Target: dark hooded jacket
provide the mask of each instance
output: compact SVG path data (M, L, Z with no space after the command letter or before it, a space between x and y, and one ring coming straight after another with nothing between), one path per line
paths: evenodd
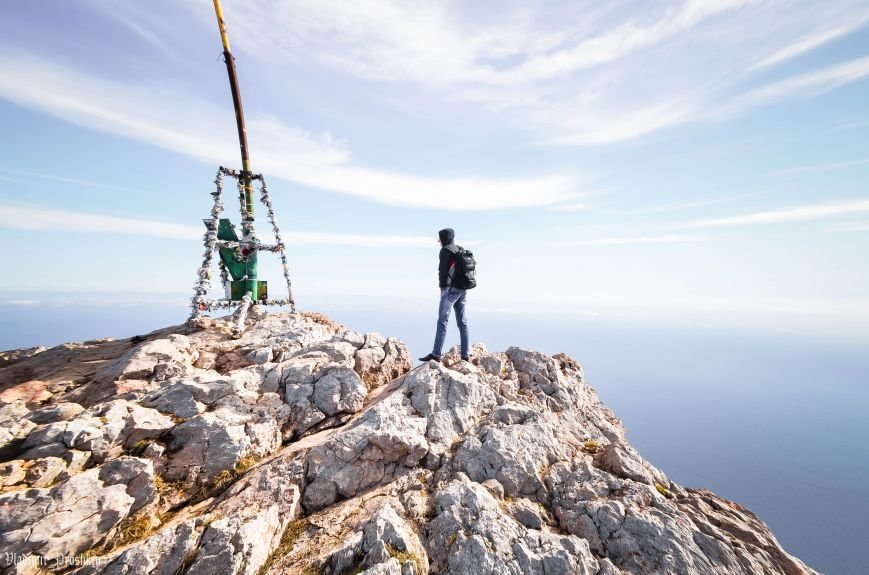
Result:
M453 229L446 228L439 231L439 236L442 246L439 255L439 265L438 269L439 275L439 288L445 288L450 287L452 280L452 276L454 269L456 253L458 252L458 247L453 242L455 234Z

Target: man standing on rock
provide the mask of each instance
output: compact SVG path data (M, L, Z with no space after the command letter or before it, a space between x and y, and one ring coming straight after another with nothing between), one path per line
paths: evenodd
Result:
M432 352L424 357L420 358L420 361L440 360L448 326L451 308L455 308L456 318L460 333L462 361L469 361L469 339L467 321L465 313L466 290L453 285L456 274L457 255L461 249L453 242L455 235L454 230L450 228L439 230L439 238L442 246L439 255L439 286L441 291L435 340Z

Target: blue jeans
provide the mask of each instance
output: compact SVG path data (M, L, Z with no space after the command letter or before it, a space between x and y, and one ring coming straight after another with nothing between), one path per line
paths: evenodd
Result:
M467 320L465 313L466 289L450 288L442 288L441 293L435 341L432 354L438 357L442 356L442 351L445 340L451 310L454 306L456 313L456 320L460 331L461 349L461 355L467 357L469 353L469 340Z

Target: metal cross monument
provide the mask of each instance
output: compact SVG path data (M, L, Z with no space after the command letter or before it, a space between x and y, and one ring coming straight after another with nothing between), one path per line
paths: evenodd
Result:
M288 305L295 312L295 305L285 250L263 175L251 172L246 132L235 64L231 53L224 19L219 0L213 0L224 50L223 54L227 69L236 117L242 164L241 172L220 166L215 180L216 190L211 194L214 201L210 217L204 221L206 227L204 260L198 271L198 280L195 286L190 320L195 320L208 310L240 308L237 332L242 331L247 310L254 303L269 305ZM261 250L279 254L287 287L287 297L283 299L269 299L267 282L258 279L258 254ZM228 218L221 218L224 206L222 201L223 181L226 176L235 179L239 196L241 223L241 236ZM266 208L268 219L275 237L275 244L262 244L255 235L253 181L258 182L260 201ZM212 271L212 262L215 251L219 254L218 264L224 293L224 298L209 299Z

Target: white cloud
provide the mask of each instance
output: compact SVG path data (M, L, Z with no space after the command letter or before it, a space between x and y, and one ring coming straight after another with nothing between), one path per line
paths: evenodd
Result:
M822 164L818 164L802 166L775 171L769 174L775 176L788 175L790 174L815 171L826 171L849 167L857 165L861 165L869 163L869 158L855 160Z
M502 73L505 77L496 83L522 83L549 79L615 61L640 49L660 44L681 32L692 29L706 20L749 4L751 0L713 0L699 1L689 0L676 9L668 9L662 16L650 23L642 24L627 22L601 34L584 40L576 44L538 56L531 57L514 68Z
M547 211L558 212L571 212L588 211L591 207L588 203L582 202L578 203L574 203L562 205L554 206L546 208Z
M40 207L24 207L0 204L0 228L26 230L67 231L131 235L169 239L202 241L205 227L157 221L49 209ZM314 232L281 232L286 245L327 245L357 247L384 247L431 248L436 246L436 239L428 236L372 235ZM479 242L465 242L471 246Z
M628 215L654 213L661 213L678 211L729 202L765 194L769 192L761 191L720 198L716 198L704 200L656 205L648 206L635 209L618 212L619 215Z
M864 13L853 16L851 21L837 27L819 29L778 50L763 59L751 68L758 69L773 66L795 58L833 41L852 33L866 25L869 15Z
M679 124L728 117L796 95L811 97L861 78L864 73L833 65L812 78L803 76L764 85L753 76L849 35L865 26L869 19L864 0L769 2L753 0L698 0L621 3L572 2L528 8L527 3L506 0L482 18L472 4L370 0L348 2L337 0L252 0L233 15L240 49L274 63L312 59L341 73L382 84L385 90L416 86L446 101L457 101L484 108L512 124L536 132L539 142L554 145L595 145L629 141Z
M89 232L158 237L168 239L201 240L204 232L204 227L200 227L173 223L66 211L43 208L34 208L0 204L0 227L8 229Z
M309 245L307 244L350 246L355 247L393 247L432 248L438 247L436 238L425 236L376 235L337 234L314 232L290 232L281 234L289 245ZM468 245L475 245L479 242L464 242Z
M562 242L558 242L553 245L561 247L574 246L595 246L628 245L657 244L666 243L689 243L706 241L708 238L704 236L671 234L672 235L646 236L624 236L604 237Z
M845 131L857 128L861 128L869 126L869 122L863 121L858 122L850 122L842 124L837 125L830 128L829 132Z
M583 115L572 111L579 106L571 101L542 108L533 113L542 123L569 127L573 129L548 139L547 143L558 145L577 145L608 144L635 139L660 130L682 124L707 120L720 121L738 116L758 107L790 99L808 99L836 89L869 76L869 56L801 74L754 88L728 98L717 96L715 90L699 90L695 93L683 94L672 100L627 110L617 113L613 110L605 110Z
M366 80L363 92L379 102L400 99L404 114L421 107L428 118L453 122L452 111L532 132L534 141L547 145L601 145L635 140L689 122L726 119L785 99L813 97L866 77L869 58L857 59L770 83L758 74L855 32L869 23L865 0L795 1L788 4L750 0L695 0L635 3L566 2L530 8L527 3L505 0L496 12L479 10L472 4L385 0L250 0L230 12L233 45L240 54L262 60L275 70L292 63L324 66L352 78L340 78L353 93L353 77ZM391 205L452 210L479 210L572 204L584 181L579 175L560 173L520 178L476 176L432 177L358 165L347 148L325 134L311 134L275 117L248 115L255 170L287 180ZM146 141L212 163L237 164L232 131L215 129L232 121L225 107L154 85L122 85L7 51L0 60L7 72L0 81L0 96L88 127ZM127 25L146 42L159 47L182 45L181 32L158 20L144 21L136 3L96 3L92 5ZM199 0L185 2L203 28L213 31L213 12ZM293 82L276 74L269 83Z
M791 97L808 98L816 96L869 76L869 55L828 67L798 75L751 90L719 107L711 116L725 117L742 113L749 109Z
M165 40L141 23L145 20L143 12L151 8L143 4L135 3L123 5L109 0L98 0L99 8L149 45L158 49L161 53L174 59L178 59L178 52L172 49ZM133 10L131 15L125 14L124 10Z
M805 205L788 208L744 214L735 216L703 220L685 223L683 227L690 227L701 228L783 223L815 220L838 216L844 216L869 212L869 200L842 200L823 203Z
M853 222L841 223L834 225L832 229L835 231L844 232L856 232L869 231L869 221L865 221L861 222Z
M570 128L545 139L544 143L552 145L582 145L611 144L635 139L665 128L689 122L697 119L701 105L696 100L679 98L672 101L653 103L623 110L609 109L601 109L583 113L577 113L578 105L574 100L541 107L532 112L533 117L542 124L553 126L559 125Z
M515 86L549 80L615 61L641 49L663 42L710 19L750 4L751 0L690 0L648 15L639 10L637 18L626 18L614 26L600 27L597 21L612 17L611 9L593 5L555 9L555 20L546 24L530 16L527 7L504 3L497 14L488 13L482 22L463 12L460 6L449 7L432 2L410 2L390 0L361 0L353 3L339 0L288 0L281 2L251 1L233 15L234 26L240 28L238 46L266 58L296 58L302 53L357 76L392 83L410 82L423 85L448 86L463 83L476 83L495 86Z
M36 178L75 184L88 187L118 191L138 193L150 193L143 190L105 184L81 179L36 172L20 170L10 168L0 167L0 172L10 173L31 178ZM0 179L11 181L18 181L1 176Z
M32 57L0 55L0 66L6 71L0 78L0 96L22 106L49 113L85 127L140 140L211 163L231 166L237 163L237 144L233 141L234 130L218 130L232 120L230 111L186 94L155 86L140 86L110 81L68 69ZM312 187L339 192L390 205L458 211L545 206L569 201L577 196L577 177L561 174L523 178L490 178L474 176L435 178L374 169L353 164L348 151L334 142L329 134L315 136L268 116L250 116L247 127L251 140L253 170Z

